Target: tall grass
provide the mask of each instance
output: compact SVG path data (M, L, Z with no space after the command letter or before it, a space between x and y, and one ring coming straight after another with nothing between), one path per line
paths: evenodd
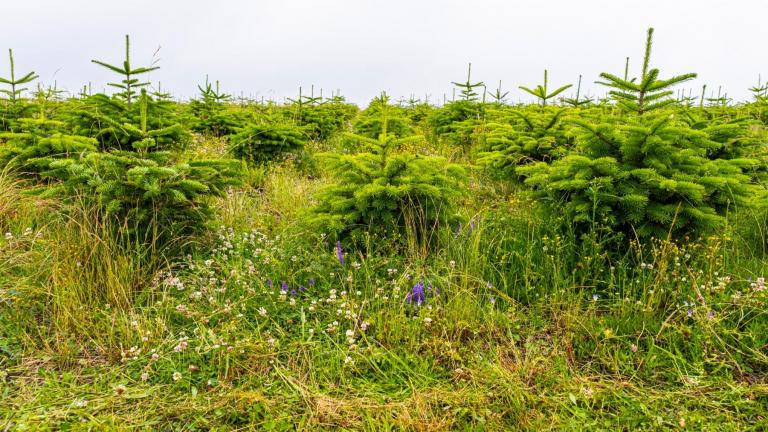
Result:
M609 248L610 232L584 236L571 230L560 216L548 214L518 191L494 185L476 173L471 182L472 193L460 205L461 227L438 227L419 213L407 214L405 237L372 240L359 250L343 249L344 263L339 262L333 241L302 221L316 188L324 182L288 165L258 172L252 184L218 199L216 219L197 237L162 245L163 232L137 239L133 231L87 205L75 205L66 213L54 212L23 193L24 187L6 176L0 222L14 232L13 241L0 240L0 289L15 290L14 301L0 303L0 373L0 409L0 424L31 428L80 426L96 428L211 429L490 430L600 429L639 430L692 428L759 429L766 426L768 315L757 278L768 271L764 256L732 232L676 243L664 239L617 254ZM421 281L427 289L422 305L408 299Z

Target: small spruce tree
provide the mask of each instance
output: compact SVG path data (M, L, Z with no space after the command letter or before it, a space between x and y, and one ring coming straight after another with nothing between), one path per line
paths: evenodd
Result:
M434 110L426 120L431 136L438 140L442 140L450 144L461 146L465 152L469 152L473 142L473 138L476 128L482 125L485 116L486 106L480 103L469 100L461 100L454 101Z
M545 68L544 73L544 79L543 84L538 85L533 89L523 86L519 86L519 88L532 95L538 98L541 106L546 106L548 101L554 98L558 95L572 86L572 84L568 84L564 86L558 88L552 91L549 91L548 84L548 72Z
M469 63L468 67L467 78L466 82L461 83L457 82L451 82L455 87L460 89L461 98L466 101L477 101L479 94L474 90L481 87L485 88L485 84L482 82L472 83L471 78L471 68L473 64Z
M382 133L397 137L412 135L413 132L410 126L410 121L406 114L406 110L400 106L390 104L390 98L386 93L382 93L379 97L374 98L366 109L361 112L355 122L353 128L354 132L359 135L374 139L378 138Z
M493 92L489 94L494 103L501 105L506 104L506 99L509 94L509 91L502 91L502 81L499 81L498 87Z
M580 98L581 87L582 77L580 74L579 77L575 97L571 98L564 98L563 101L566 105L573 107L580 107L588 105L593 102L593 98Z
M125 57L121 66L117 66L98 60L92 60L92 62L115 72L123 76L123 79L118 83L108 83L108 85L122 90L116 94L125 100L129 106L137 94L137 90L150 84L149 82L142 82L136 76L148 73L160 68L158 66L142 67L132 68L130 58L130 40L129 35L125 35Z
M406 142L424 138L417 136L397 138L388 133L388 120L383 118L380 136L375 140L361 135L356 138L368 145L368 151L355 154L321 154L336 180L318 193L319 203L310 213L310 221L326 233L332 233L341 238L351 237L353 241L364 242L367 235L372 234L376 237L399 236L411 231L420 242L428 242L431 230L456 221L457 217L454 212L456 199L463 194L463 185L466 179L464 169L439 157L425 157L412 154L392 154L394 149Z
M10 87L7 89L0 89L0 93L6 97L0 99L0 103L2 103L2 112L0 116L0 131L10 131L14 129L14 121L25 116L31 108L22 97L23 93L27 88L22 86L32 82L39 77L33 72L29 72L18 78L16 77L13 51L9 49L10 78L6 78L0 77L0 83Z
M659 79L659 69L650 68L650 58L654 32L653 28L648 28L641 74L639 79L627 80L628 61L625 70L625 77L621 78L609 73L601 73L600 77L604 80L597 83L611 88L609 94L620 108L628 112L640 115L650 111L659 109L675 103L674 99L668 97L673 94L671 87L697 77L695 73L682 74L668 79Z
M265 119L260 122L250 123L238 130L236 134L230 136L230 150L233 156L253 164L260 164L280 159L291 153L296 153L304 148L307 141L307 135L303 128L287 123L276 122Z
M676 239L685 234L705 234L723 226L725 212L729 207L750 206L756 190L745 170L753 168L757 161L748 158L730 159L710 159L709 154L721 146L704 132L692 129L685 123L665 115L660 117L641 116L630 120L607 120L597 124L573 121L582 130L577 139L578 152L548 164L543 162L518 169L526 178L525 183L536 190L536 194L560 212L567 214L576 225L588 230L596 225L607 226L632 238L667 238L669 233Z
M235 133L237 128L242 127L244 120L228 109L228 104L232 99L231 95L225 93L220 90L220 85L218 79L214 84L210 83L206 75L205 83L197 86L200 92L200 98L191 101L189 105L190 111L193 117L191 129L195 131L219 137Z
M200 229L211 214L210 197L223 195L228 188L239 183L241 163L235 160L209 159L189 160L179 151L190 133L178 122L175 104L162 94L150 95L145 87L149 84L140 82L132 76L157 69L153 67L133 68L130 64L130 52L126 51L124 68L113 67L101 62L95 62L123 76L121 83L114 86L122 90L112 97L102 94L87 97L70 116L75 131L98 140L101 148L76 158L59 159L51 162L49 171L56 172L59 183L44 192L46 196L58 194L77 195L89 198L133 232L149 232L160 230L171 236L183 232ZM126 36L126 49L130 46Z
M706 125L695 127L685 118L663 108L675 103L670 86L693 78L696 74L685 74L664 80L659 79L659 70L649 68L653 30L649 28L641 77L636 80L623 79L607 73L600 74L613 89L610 93L620 109L630 115L614 116L606 115L572 121L578 131L574 153L548 164L543 162L520 168L518 172L527 177L525 183L534 189L537 195L559 213L564 214L581 230L594 232L596 226L607 228L630 238L648 239L670 237L677 239L686 234L702 235L723 227L726 213L730 208L751 206L757 193L751 172L759 162L725 146L733 129L708 129Z

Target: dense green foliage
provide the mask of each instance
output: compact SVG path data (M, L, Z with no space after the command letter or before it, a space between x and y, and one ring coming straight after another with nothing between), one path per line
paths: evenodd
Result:
M337 99L333 99L322 104L304 107L298 116L297 120L297 124L306 128L308 135L314 139L321 140L327 140L339 133L346 130L358 110L356 106Z
M617 106L628 112L620 117L604 116L597 119L571 119L580 131L575 153L550 163L539 163L534 166L520 168L516 171L527 177L526 184L535 188L539 197L546 198L557 212L563 212L585 231L601 227L645 241L653 237L677 239L686 234L706 235L723 226L726 212L731 208L750 207L757 195L750 172L760 165L758 160L748 158L749 148L739 149L744 143L732 140L734 130L726 127L691 127L690 123L677 120L675 113L665 112L655 115L649 113L673 104L671 86L692 78L695 74L682 75L666 80L658 79L659 69L649 69L653 29L649 29L640 79L625 80L604 72L601 76L615 89L610 92Z
M323 231L344 237L350 235L359 241L366 240L365 235L370 234L380 237L395 233L404 234L408 230L413 230L417 238L422 239L431 232L456 221L455 206L456 198L461 195L464 177L463 169L458 165L448 163L444 158L402 154L390 156L384 150L377 153L364 152L352 155L326 155L330 171L334 174L336 182L319 192L318 197L320 203L314 212L317 216L313 219Z
M555 110L528 111L514 110L509 112L508 116L487 124L480 132L479 140L483 146L478 160L503 174L507 178L516 179L522 174L517 169L536 162L550 162L568 153L572 146L572 139L567 134L563 126L562 117L565 112L564 108Z
M385 93L380 96L372 100L367 108L360 113L354 125L354 132L359 135L377 140L382 133L396 137L402 137L414 134L413 133L410 120L406 115L406 111L399 106L390 104L389 98Z
M585 230L597 225L605 225L628 235L632 238L666 238L670 232L677 239L683 234L705 235L723 226L727 209L751 205L755 192L750 176L744 172L757 164L756 160L743 158L735 159L709 159L709 154L717 151L719 144L709 139L708 134L688 128L687 124L666 117L658 118L644 116L635 119L621 118L597 124L578 123L582 131L577 142L580 151L555 162L521 169L522 174L529 176L525 184L537 187L541 196L550 199L558 212L566 212L575 223L586 225Z
M442 140L461 147L467 152L472 145L472 136L484 115L485 109L484 105L468 100L459 100L448 103L440 109L432 112L427 121L432 133L437 139Z
M38 118L30 119L26 118L18 120L20 132L12 132L0 133L0 142L4 142L0 149L0 165L14 169L28 175L34 176L57 177L56 173L50 171L55 160L72 158L76 158L87 153L96 151L98 143L94 138L65 134L58 131L64 126L62 122Z
M409 230L413 237L423 242L443 226L456 222L455 207L457 198L462 195L465 174L463 168L440 157L396 153L400 146L423 141L423 136L417 135L402 136L404 119L401 108L388 104L388 98L384 95L372 102L372 107L361 113L361 120L355 129L363 131L366 135L349 134L345 137L357 143L358 152L354 154L323 154L330 171L334 176L334 182L318 192L319 204L314 210L311 221L323 231L341 237L351 236L355 241L362 242L368 240L367 235L382 238L393 235L405 235ZM377 140L369 137L377 132ZM395 133L389 132L394 125Z
M3 134L0 139L6 142L0 153L5 166L34 173L47 183L36 191L44 197L59 196L90 200L133 230L144 231L167 230L169 235L200 228L211 214L206 198L224 194L227 188L239 183L239 162L228 160L186 160L178 151L183 150L191 138L190 132L179 121L178 106L161 94L151 96L146 90L147 82L140 82L135 76L157 70L157 66L133 68L130 63L130 44L126 35L126 53L122 68L99 61L93 62L120 74L123 79L112 85L121 91L113 95L98 94L76 101L60 115L61 120L47 119L43 108L35 118L16 120L21 132Z
M289 124L265 122L248 124L231 137L232 146L231 151L234 156L252 163L261 163L275 160L289 153L295 153L303 148L307 140L305 132L299 127Z
M238 117L237 113L230 110L227 103L231 100L231 95L221 92L219 82L215 81L215 86L206 79L205 85L198 86L200 93L200 97L189 102L189 108L192 115L191 124L191 129L198 132L211 134L218 137L235 133L237 127L242 124L242 119Z

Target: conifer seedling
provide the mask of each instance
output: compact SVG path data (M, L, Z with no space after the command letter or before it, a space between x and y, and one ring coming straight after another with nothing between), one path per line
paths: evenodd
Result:
M579 107L585 105L589 105L593 100L592 98L588 98L580 99L580 91L582 79L582 75L579 75L577 87L576 94L574 98L563 98L563 102L573 107Z
M39 77L34 72L30 72L19 78L16 77L14 59L12 50L9 49L10 71L10 78L6 78L0 77L0 84L8 85L9 89L0 89L0 94L6 97L0 97L0 102L2 102L2 113L0 116L0 131L18 130L16 120L25 117L30 109L30 105L25 103L21 96L27 88L19 86L30 83Z
M543 106L547 106L547 101L553 98L569 88L572 87L572 83L558 88L553 91L549 92L548 87L548 72L545 68L544 73L544 80L543 85L539 85L534 89L527 87L523 86L519 86L519 88L536 97L540 100L540 104Z
M648 28L641 75L638 81L627 79L628 69L628 60L625 69L625 75L624 79L609 73L601 73L600 77L605 81L598 81L597 83L611 88L609 94L623 110L641 115L649 111L658 109L675 103L674 99L668 97L674 93L670 89L675 85L694 78L698 75L694 73L683 74L667 79L659 79L659 69L650 68L650 60L654 28Z
M125 57L122 66L115 66L99 60L92 60L92 62L124 76L120 83L108 83L109 86L115 87L121 90L117 95L125 99L126 103L130 105L136 92L137 88L148 86L150 82L142 82L134 76L147 73L159 69L158 66L132 68L130 61L130 42L129 35L125 35Z
M509 94L509 91L502 92L502 82L500 79L498 87L494 92L490 93L490 96L493 101L498 104L503 104L506 102L506 98Z
M11 90L5 89L0 89L0 93L5 94L12 103L16 101L23 92L27 90L27 88L19 88L17 87L31 82L40 77L33 72L30 72L17 79L15 73L15 64L12 49L9 49L10 73L10 78L6 78L0 77L0 83L9 85Z
M749 89L750 92L753 93L753 96L756 101L760 101L765 99L768 95L768 83L761 83L761 77L762 76L758 75L758 81L757 85L750 88Z
M463 83L453 82L451 83L462 91L460 91L461 96L464 100L473 101L477 101L479 94L474 90L477 88L486 86L483 82L471 83L471 63L469 63L468 68L467 80ZM455 101L455 99L455 88L453 97Z

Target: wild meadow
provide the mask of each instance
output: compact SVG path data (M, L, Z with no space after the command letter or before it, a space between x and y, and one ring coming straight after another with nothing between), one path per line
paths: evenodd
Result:
M519 86L533 101L524 105L507 101L508 92L474 80L471 73L454 83L456 94L439 105L416 99L396 100L383 93L363 108L347 102L339 93L326 98L306 89L282 102L235 98L206 78L194 100L179 101L144 79L157 67L133 64L129 37L111 60L94 60L94 67L111 69L115 77L108 93L92 92L87 86L72 95L41 84L19 52L10 52L11 71L0 71L0 348L0 431L77 430L415 430L691 430L758 431L768 429L768 195L768 85L756 84L752 100L737 103L704 88L697 94L682 90L695 73L668 77L651 61L652 29L625 70L593 77L606 91L601 97L584 97L580 84L544 72L541 84Z

